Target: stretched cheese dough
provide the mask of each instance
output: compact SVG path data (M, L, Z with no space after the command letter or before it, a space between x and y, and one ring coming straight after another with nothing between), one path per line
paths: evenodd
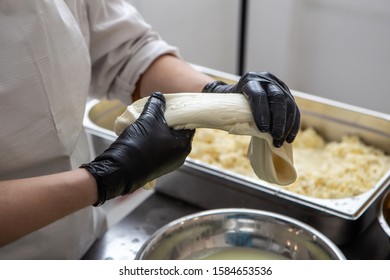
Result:
M248 150L248 154L252 168L257 176L263 180L280 185L287 185L293 183L296 179L297 175L293 163L292 144L285 143L279 148L274 147L272 143L272 136L268 133L263 133L258 130L256 126L247 99L241 94L235 94L231 93L225 94L176 93L174 94L165 94L166 103L165 118L169 127L176 129L185 129L208 128L224 130L232 134L241 135L248 135L252 136ZM114 131L118 135L128 126L137 120L141 113L148 98L147 97L139 100L128 106L124 113L115 120Z

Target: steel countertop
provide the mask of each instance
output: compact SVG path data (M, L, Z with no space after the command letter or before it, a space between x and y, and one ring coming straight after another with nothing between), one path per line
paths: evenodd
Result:
M174 220L183 216L204 210L206 210L155 191L154 193L130 213L122 220L105 232L102 237L94 243L82 259L89 260L129 260L134 259L138 251L141 247L153 233L166 224ZM349 243L345 245L339 246L345 255L347 259L378 260L390 260L390 239L385 235L376 219L364 232Z

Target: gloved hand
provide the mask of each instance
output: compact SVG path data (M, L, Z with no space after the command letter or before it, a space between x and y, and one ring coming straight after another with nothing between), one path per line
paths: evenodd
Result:
M90 163L81 165L80 168L85 168L93 175L96 180L98 189L98 201L94 206L102 205L105 201L115 197L133 192L147 183L159 177L176 169L182 165L191 150L191 145L195 130L174 130L168 127L164 117L165 105L165 97L160 93L153 93L146 103L142 113L135 123L126 128L110 147Z
M257 126L260 131L265 133L269 132L273 138L273 146L280 147L286 140L289 144L293 142L299 130L300 122L300 112L288 87L280 80L272 74L267 72L262 72L258 73L252 72L248 72L242 76L236 85L228 85L221 81L215 81L208 84L204 87L203 92L224 93L243 93L248 100Z

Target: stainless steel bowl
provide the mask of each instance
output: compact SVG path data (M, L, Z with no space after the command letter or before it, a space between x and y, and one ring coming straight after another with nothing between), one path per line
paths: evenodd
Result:
M390 187L383 196L381 200L381 201L378 213L378 221L382 228L389 238L389 242L390 240Z
M299 221L286 216L265 211L239 208L228 208L224 209L210 210L186 216L170 223L163 227L154 234L150 238L141 248L135 259L154 259L167 260L190 259L291 259L346 259L343 254L334 243L324 235L313 228Z

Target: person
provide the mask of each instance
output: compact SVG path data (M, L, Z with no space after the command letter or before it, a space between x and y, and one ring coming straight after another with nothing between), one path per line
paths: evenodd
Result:
M272 135L276 148L286 141L291 143L298 132L300 119L299 110L287 86L275 76L266 72L249 72L243 75L236 85L227 85L195 70L180 57L178 49L168 44L148 25L134 8L123 0L94 0L18 1L6 0L1 2L0 17L0 36L2 43L0 54L0 118L1 122L0 169L0 259L79 259L106 228L104 214L99 206L109 199L134 192L145 183L177 168L183 163L191 148L191 142L194 130L173 131L166 126L163 116L165 101L161 93L186 92L234 92L243 93L248 99L256 124L261 131ZM142 115L133 125L129 126L107 150L91 161L87 139L82 124L87 95L99 98L116 98L127 104L139 98L151 95Z
M150 181L181 166L184 162L191 149L191 142L195 131L189 130L176 131L169 128L164 117L165 99L162 94L157 92L152 94L145 106L144 111L136 122L130 126L111 144L109 148L90 163L82 164L80 169L50 175L4 181L0 181L0 197L1 207L0 219L3 225L9 225L2 230L0 236L0 245L18 238L27 232L39 229L40 227L90 205L98 206L110 199L133 192ZM10 200L12 204L4 206ZM17 196L17 200L11 198Z

